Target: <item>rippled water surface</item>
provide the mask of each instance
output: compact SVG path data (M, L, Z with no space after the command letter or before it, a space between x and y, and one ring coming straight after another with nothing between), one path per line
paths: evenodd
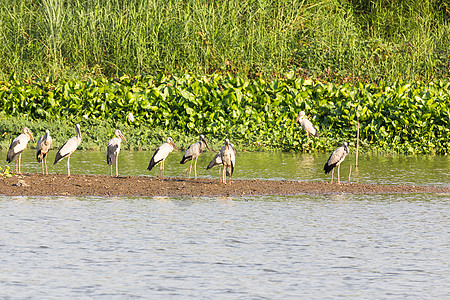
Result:
M0 197L0 298L12 299L83 298L117 299L141 298L268 299L379 298L450 299L450 196L429 194L388 195L316 195L219 198L159 197L140 198L62 197ZM371 183L400 183L449 186L449 158L438 156L389 156L365 155L360 157L360 172L352 174L352 181ZM282 153L239 153L235 178L315 180L330 180L321 170L328 155L306 155ZM72 158L72 173L108 174L109 170L104 161L104 153L79 151ZM148 173L146 167L152 153L140 152L122 152L119 171L124 175L157 175L157 170ZM182 176L185 166L179 164L182 154L178 152L171 155L166 163L166 176ZM199 158L199 176L204 177L218 177L218 170L204 170L213 153ZM29 151L24 154L23 172L39 172L40 166L32 160L35 153ZM341 169L343 179L348 180L349 164L355 160L351 155ZM51 172L65 172L65 161L51 167ZM0 156L5 157L6 151L0 152Z

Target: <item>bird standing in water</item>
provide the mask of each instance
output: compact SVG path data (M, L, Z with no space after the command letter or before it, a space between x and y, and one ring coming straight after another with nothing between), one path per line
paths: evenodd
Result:
M184 155L180 163L183 164L190 160L191 160L191 162L189 170L189 178L190 178L192 166L192 162L195 158L194 170L195 174L195 178L197 178L196 166L199 155L207 148L211 151L211 150L206 141L204 135L200 135L199 137L199 141L189 146Z
M36 147L36 157L38 162L42 162L42 174L48 174L47 163L46 164L47 156L47 155L52 145L52 139L50 135L49 130L46 130L45 133L39 140ZM44 163L45 165L45 173L44 172Z
M207 167L207 171L208 170L216 166L219 166L219 177L223 176L222 175L221 168L223 166L222 159L222 153L225 149L225 146L222 146L222 148L220 150L211 161L208 165ZM233 143L229 143L229 145L233 152L235 158L236 156L236 152L235 147ZM228 174L226 175L230 176L232 175Z
M338 184L340 184L340 165L344 160L347 155L348 155L349 151L347 142L343 142L342 146L337 149L332 153L327 161L324 166L325 175L326 174L328 174L331 170L332 172L332 178L331 183L333 183L334 169L337 165L338 169Z
M150 161L148 168L150 172L154 166L161 162L160 167L160 177L164 179L164 164L165 160L169 154L173 151L174 147L177 151L178 150L172 138L168 137L166 141L166 143L162 144L155 152Z
M65 157L67 156L67 163L68 177L70 177L70 158L71 154L75 151L81 142L81 134L80 125L78 124L77 123L75 127L77 135L76 136L69 139L59 150L56 155L54 163L55 164L57 163Z
M235 152L233 148L231 146L228 139L225 139L225 144L223 147L224 149L225 150L221 151L221 157L222 163L224 167L223 170L223 174L222 178L223 178L222 182L226 185L226 177L227 175L231 177L233 173L235 164Z
M7 162L9 163L13 161L18 156L19 156L18 163L16 159L16 174L21 174L21 155L23 151L27 146L28 141L31 139L35 141L33 136L29 128L28 127L24 127L23 129L23 133L14 139L10 145L9 150L7 154Z
M114 135L115 133L115 137L110 140L107 146L107 164L111 166L111 176L113 176L112 168L113 168L112 164L116 163L116 177L118 177L118 156L120 151L121 145L121 140L125 141L126 143L126 139L123 135L120 130L116 129Z

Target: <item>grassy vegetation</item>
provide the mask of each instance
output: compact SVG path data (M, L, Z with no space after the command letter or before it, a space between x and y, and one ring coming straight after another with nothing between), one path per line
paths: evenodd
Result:
M225 137L232 137L234 143L247 150L262 150L329 151L345 140L354 141L357 115L361 122L362 151L376 150L406 153L450 153L449 91L450 51L450 6L446 0L400 1L349 0L277 0L273 1L201 0L5 0L0 2L0 105L2 113L0 117L0 146L5 149L25 124L37 134L48 128L56 139L55 147L74 134L73 125L80 122L84 133L82 149L99 149L104 146L115 128L120 128L131 142L123 146L130 149L154 149L170 134L182 149L196 140L199 133L204 133L217 148ZM305 110L321 132L321 138L308 141L302 130L292 122L299 110ZM136 122L128 124L124 118L129 111L135 115Z
M245 78L277 78L291 70L302 76L313 77L335 82L352 81L377 82L381 79L392 84L399 79L412 82L448 78L450 63L450 4L445 0L408 0L390 1L356 0L278 0L274 1L202 0L76 0L72 1L54 0L5 0L0 2L0 77L6 78L13 72L22 78L55 76L59 78L113 77L127 74L131 76L162 73L180 74L187 71L196 75L230 72Z

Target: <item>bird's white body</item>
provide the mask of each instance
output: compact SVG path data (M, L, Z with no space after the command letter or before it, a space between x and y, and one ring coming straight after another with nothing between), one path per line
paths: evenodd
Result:
M164 175L164 164L165 160L172 151L177 148L173 141L172 137L168 137L165 143L158 147L151 159L149 164L148 169L150 172L152 170L154 166L161 162L160 167L160 175L163 179Z
M219 152L221 153L221 160L224 167L223 172L223 178L222 182L226 185L226 175L230 176L231 177L233 173L235 164L235 154L234 147L231 146L228 139L225 139L225 144L223 147L223 151Z
M55 158L54 164L55 164L60 161L65 157L67 156L68 158L67 163L68 173L68 177L70 177L70 156L78 147L81 142L81 136L80 125L76 124L75 128L76 130L77 136L70 138L58 151Z
M340 165L344 160L345 158L349 153L348 145L345 141L342 146L338 148L332 153L327 161L324 166L324 168L325 174L330 173L328 172L332 171L332 178L331 182L333 182L334 173L334 169L337 165L338 169L338 183L340 183L340 172L339 174Z
M199 141L189 146L184 155L180 163L183 164L188 161L191 160L191 162L189 172L189 179L191 174L192 162L194 158L195 160L194 170L195 172L195 178L197 178L196 167L197 160L200 154L207 148L211 150L208 145L203 135L201 135L200 134Z
M305 116L305 112L303 111L301 111L298 115L296 121L297 122L299 122L302 127L307 133L307 137L309 138L309 135L312 135L316 137L320 137L319 136L318 130L315 127Z
M208 165L207 168L207 170L212 168L216 166L219 166L219 176L221 176L221 166L223 166L222 159L222 153L225 149L225 146L222 146L222 147L220 150L211 161ZM233 152L235 158L236 155L236 152L234 144L231 143L229 144ZM231 176L231 174L227 173L228 176Z
M107 164L111 166L111 177L112 175L112 166L115 162L116 164L116 178L118 175L118 156L120 152L121 144L122 139L126 142L126 140L120 130L115 130L115 137L111 139L108 143L107 148Z
M108 142L107 149L107 164L110 165L114 164L120 152L121 146L121 139L116 137L114 137Z
M21 173L20 167L21 163L21 153L25 150L30 139L34 140L33 136L29 128L25 127L23 129L23 133L14 139L10 145L7 155L7 162L9 163L16 159L17 156L19 156L19 162L16 161L16 173L19 174Z
M44 175L44 164L45 166L45 174L48 174L47 165L46 163L47 155L52 145L52 138L50 135L49 130L46 130L44 135L39 139L36 148L36 157L38 162L42 162L42 171Z

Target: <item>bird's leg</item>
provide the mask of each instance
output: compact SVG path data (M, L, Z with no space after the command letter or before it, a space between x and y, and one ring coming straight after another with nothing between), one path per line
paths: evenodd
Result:
M117 155L116 162L116 177L118 177L118 157Z
M222 173L223 177L223 183L226 184L226 169L224 165Z
M163 176L164 163L164 160L162 160L160 164L160 178L163 178L164 174Z
M41 163L42 167L42 174L44 175L45 174L44 171L44 158Z
M193 160L191 160L189 171L189 177L188 177L190 180L191 171Z
M46 175L48 175L48 170L46 160L46 156L45 158L44 162L45 160L45 165Z
M222 165L219 165L219 177L220 179L222 175L222 171L221 173L222 169Z
M340 184L340 164L338 164L338 184Z
M332 170L332 176L331 183L333 183L334 171L334 167Z
M198 156L195 160L194 169L195 175L195 179L197 179L196 166L196 162L197 164Z
M21 174L21 154L20 152L19 157L18 170L18 174ZM17 161L16 162L17 164Z
M113 168L111 163L110 168L110 174L112 178L113 174L112 168Z
M71 177L70 174L70 155L68 155L67 163L68 175L67 177L70 178Z

